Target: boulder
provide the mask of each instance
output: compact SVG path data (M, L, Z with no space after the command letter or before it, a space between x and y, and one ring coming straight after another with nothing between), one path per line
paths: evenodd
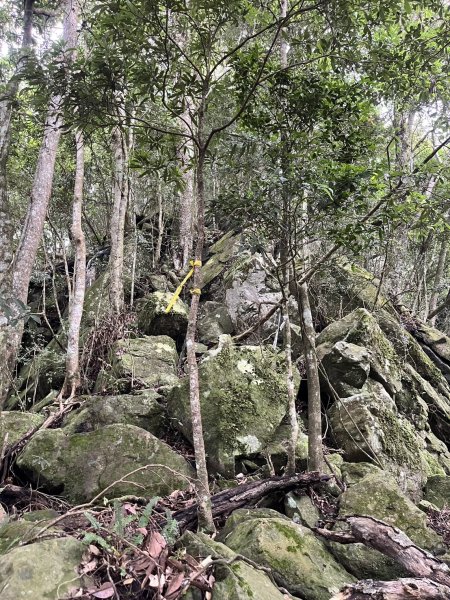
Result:
M300 496L293 492L289 492L285 497L284 503L286 515L296 522L310 528L317 526L317 521L319 520L320 516L318 509L313 505L309 496L305 495Z
M206 263L202 266L202 282L203 288L207 286L223 272L233 258L240 253L242 242L242 235L231 231L223 236L208 249L210 257Z
M213 301L208 301L201 305L198 326L198 339L205 344L217 343L220 335L233 333L234 327L227 309L223 304Z
M119 423L134 425L148 431L157 437L161 436L165 428L165 411L160 402L161 398L155 390L143 390L134 395L104 396L94 396L81 398L82 404L79 409L69 414L64 423L65 433L82 433L96 430L107 425Z
M19 521L2 522L0 526L0 556L5 554L20 544L31 540L39 531L43 526L42 522L38 525L35 523L31 523L26 520L17 520Z
M317 353L320 359L333 352L333 345L344 340L348 344L353 344L369 350L369 356L364 355L363 365L369 360L371 378L381 383L388 393L392 396L402 389L401 375L402 377L401 365L393 346L383 333L373 315L366 310L361 308L354 311L342 319L332 323L317 336ZM331 360L327 359L329 365ZM334 381L330 381L334 386Z
M428 528L426 515L419 509L403 494L393 478L385 472L369 464L352 465L344 463L342 470L349 488L341 495L339 516L354 515L369 515L384 521L401 529L418 545L430 551L441 551L443 547L441 539L435 532ZM408 575L397 562L362 544L343 545L338 543L330 543L329 548L342 565L359 579L391 580ZM338 524L335 529L341 529Z
M370 367L370 351L363 347L343 341L337 341L328 352L323 355L321 364L326 374L325 378L322 371L323 384L326 388L330 383L337 394L341 397L345 397L350 396L358 392L364 385L369 377Z
M43 423L44 417L40 415L17 411L4 411L0 413L0 449L4 447L5 443L8 445L14 444L22 438L24 434Z
M255 518L243 521L226 536L224 543L236 552L270 569L278 583L287 588L290 592L308 600L327 600L344 585L354 581L353 577L345 571L328 551L324 543L313 534L309 529L282 518Z
M244 561L236 559L236 553L223 544L212 540L206 535L201 533L195 534L187 531L178 541L177 546L186 549L188 553L199 559L211 556L215 559L223 559L233 561L230 565L224 564L218 564L214 570L214 600L270 600L283 600L284 596L275 586L266 574L250 565ZM197 597L192 589L192 598Z
M187 327L189 310L187 306L179 297L169 313L165 312L172 298L173 294L169 292L156 291L145 298L139 303L138 310L138 326L140 331L146 335L155 336L168 336L182 343L186 333Z
M82 556L85 546L79 541L70 537L51 539L28 545L14 548L2 557L0 564L0 587L2 600L26 600L30 598L52 600L58 600L83 585L83 578L78 575L77 569L82 560Z
M433 476L428 479L425 489L424 499L427 501L432 503L441 509L445 507L450 507L450 477L446 476Z
M209 465L225 476L234 476L235 460L236 455L248 457L260 453L270 441L287 412L287 391L284 356L266 348L249 346L235 347L228 336L221 336L219 347L207 353L199 366L199 384L205 446ZM187 378L172 390L168 397L168 413L174 424L186 437L192 441L189 400L189 384ZM300 377L296 374L296 388Z
M32 482L50 493L60 493L71 502L75 504L88 502L111 486L103 495L111 498L129 494L147 497L163 496L177 489L186 489L190 484L189 478L195 474L185 459L175 452L166 444L148 432L133 425L116 424L106 426L91 432L68 434L62 429L40 431L31 440L17 460L17 465ZM136 470L127 480L114 485L112 484Z
M161 335L119 340L113 344L110 354L110 369L101 372L96 383L96 391L110 390L115 387L121 392L130 391L137 384L146 388L168 389L178 382L177 371L178 355L174 340L170 337Z

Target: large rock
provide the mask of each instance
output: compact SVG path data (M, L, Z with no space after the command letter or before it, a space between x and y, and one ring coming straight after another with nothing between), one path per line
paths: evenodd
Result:
M179 297L170 312L166 314L166 309L172 299L173 293L157 291L152 293L140 302L138 310L138 326L142 333L152 336L156 336L167 335L178 341L182 341L185 336L187 327L189 310L186 304Z
M235 347L227 336L221 336L218 350L210 351L199 367L199 384L205 446L210 465L225 476L234 476L235 456L250 456L259 454L271 440L287 411L287 392L284 357L266 348L249 346ZM189 385L187 377L181 384L173 389L168 398L168 410L175 426L188 438L192 440L189 401ZM300 380L297 374L296 386Z
M190 554L199 559L211 556L215 559L222 559L233 561L230 565L224 564L218 564L214 570L214 600L283 600L284 596L274 585L266 574L250 565L244 561L236 559L236 553L223 544L212 540L206 535L201 533L195 534L191 532L186 532L177 543L178 547L185 548ZM195 592L192 592L192 598L196 598Z
M369 356L364 358L364 364L369 358L370 366L370 376L381 383L391 396L401 390L402 386L401 378L402 374L400 362L393 346L383 333L374 317L366 310L361 308L354 311L342 319L331 324L320 333L317 338L317 352L320 359L321 359L333 352L333 346L338 342L344 341L348 344L353 344L365 348L369 351Z
M31 440L17 460L17 465L32 482L51 493L60 493L74 504L88 502L116 481L135 471L127 480L111 487L105 494L109 498L129 494L147 497L167 495L176 489L186 489L189 485L189 477L193 477L193 471L186 461L166 444L147 432L133 425L115 424L88 433L66 434L63 429L39 431Z
M77 569L81 561L85 546L79 541L70 537L65 537L58 539L51 539L25 546L14 548L2 557L0 564L0 595L2 600L24 600L35 599L58 600L70 592L75 591L83 585L83 580L78 574Z
M36 427L41 425L44 421L44 417L40 415L17 411L4 411L0 413L0 448L3 448L5 444L9 445L13 444L21 439L25 433Z
M129 391L137 384L146 388L167 389L178 383L177 371L178 355L175 342L171 337L160 335L162 336L148 336L119 340L113 345L110 354L110 370L100 372L96 385L96 391L110 390L115 387L121 392Z
M224 305L218 302L210 301L206 301L201 307L198 324L198 338L200 342L207 344L216 343L221 335L233 333L234 327L227 309Z
M413 504L401 491L392 477L385 472L369 464L352 465L344 463L342 469L349 488L340 497L340 509L339 516L354 515L369 515L384 521L401 529L418 545L430 551L439 551L443 550L442 541L436 533L426 526L426 515ZM332 543L328 545L341 564L359 579L370 579L388 580L408 575L405 571L399 567L397 562L362 544L343 545L338 543Z
M424 497L426 501L430 502L442 509L445 506L450 508L450 477L440 476L429 477L426 485Z
M313 534L309 529L281 518L256 518L243 521L224 539L224 543L236 552L258 563L271 569L277 581L291 592L307 600L327 600L347 583L351 583L354 579L349 573L345 571L328 551L324 543Z
M343 341L337 341L332 348L323 356L321 364L326 374L326 378L322 375L326 388L331 383L336 393L341 397L345 397L350 396L358 392L364 385L369 377L370 367L370 351L363 347Z
M134 395L104 396L93 396L85 398L80 409L70 413L64 424L65 433L82 433L96 430L107 425L119 423L134 425L148 431L157 437L161 436L165 427L165 412L160 402L161 398L154 390L144 390Z
M345 461L355 462L370 460L383 468L394 470L399 481L405 489L410 489L411 493L421 489L427 474L431 474L427 458L427 454L424 441L416 432L411 423L399 414L394 402L380 383L370 380L360 393L336 401L328 412L329 420L335 442L344 452Z

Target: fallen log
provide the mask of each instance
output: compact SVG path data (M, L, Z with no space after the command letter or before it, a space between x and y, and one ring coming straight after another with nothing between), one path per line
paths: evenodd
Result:
M404 578L396 581L381 581L363 580L347 586L337 594L332 597L331 600L450 600L450 588L427 579L408 578Z
M254 505L259 500L271 492L278 491L288 492L294 489L305 488L328 481L333 477L329 475L324 475L317 472L308 472L310 473L297 474L290 476L275 476L270 478L241 485L235 488L228 489L213 495L211 499L212 507L212 513L214 519L227 515L237 509ZM195 530L197 526L197 514L198 506L195 504L188 508L177 511L171 516L177 521L181 531L190 530Z
M347 544L352 543L361 543L382 553L394 559L415 577L427 578L450 588L450 567L445 563L413 543L407 535L398 529L380 520L366 516L350 516L339 520L349 525L350 532L336 532L318 528L313 529L317 533L329 540Z

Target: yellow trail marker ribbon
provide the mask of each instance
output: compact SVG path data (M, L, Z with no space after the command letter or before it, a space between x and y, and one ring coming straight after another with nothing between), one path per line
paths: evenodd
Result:
M199 260L190 260L189 264L190 264L191 268L190 270L183 280L177 288L170 301L165 311L166 314L170 312L178 299L182 290L186 283L193 274L196 267L201 267L203 263ZM194 293L198 293L201 291L196 288Z

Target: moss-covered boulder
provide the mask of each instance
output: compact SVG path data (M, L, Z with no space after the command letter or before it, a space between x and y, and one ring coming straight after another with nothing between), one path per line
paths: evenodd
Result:
M44 421L44 417L40 415L17 411L4 411L0 413L0 448L3 448L5 444L9 445L13 444L21 439L25 433L41 425Z
M3 556L0 562L0 593L2 600L27 600L31 598L35 599L58 600L83 585L83 580L78 574L77 568L81 562L85 546L79 541L70 537L51 539L21 547L16 547Z
M352 465L344 463L342 470L349 488L341 495L339 516L354 515L369 515L384 521L401 529L418 545L430 551L439 551L443 548L441 538L433 531L427 527L425 514L413 504L409 498L403 494L395 481L389 474L369 464ZM344 545L336 543L330 543L329 548L342 565L359 579L371 579L388 580L408 575L405 571L399 567L397 562L362 544L356 544Z
M320 516L319 512L312 502L309 496L305 495L298 495L293 492L289 492L285 497L284 504L287 517L288 516L294 521L310 528L317 526L317 521L319 520Z
M155 390L143 390L134 395L102 396L93 396L82 399L82 404L79 409L69 414L64 423L65 433L80 433L92 431L111 424L120 423L134 425L148 431L157 437L161 436L165 427L165 411L160 402L161 398Z
M271 439L287 412L287 392L284 357L270 349L250 346L235 347L227 336L221 336L218 349L209 352L199 366L200 396L205 444L208 459L211 466L225 476L234 475L235 456L250 456L259 454ZM174 424L187 438L192 440L189 401L189 383L187 378L171 391L168 398L168 413ZM297 374L296 385L300 382Z
M178 383L177 370L178 355L174 340L170 337L162 335L160 336L148 336L119 340L114 344L110 352L110 368L101 372L96 383L96 391L101 392L116 387L118 392L126 392L138 385L146 388L167 389Z
M224 543L237 553L241 554L262 565L271 568L276 580L291 592L307 600L327 600L345 584L354 581L353 577L345 571L328 551L324 543L319 539L307 528L281 518L256 518L247 520L241 523L224 539Z
M234 327L227 309L223 304L213 301L206 301L201 307L198 324L198 338L202 343L209 344L216 343L221 335L233 333Z
M178 541L177 546L185 549L193 556L200 559L211 555L214 559L223 559L233 562L229 564L220 564L215 567L214 572L215 583L214 588L214 600L283 600L284 596L275 586L266 574L242 560L236 559L236 553L223 544L212 540L206 534L187 532ZM195 598L194 591L191 598Z
M38 532L43 526L43 524L32 523L26 520L17 520L19 521L2 522L0 526L0 555L5 554L13 548L24 542L30 541Z
M186 461L166 444L148 432L133 425L118 424L107 426L88 433L66 434L63 429L41 431L34 436L17 460L17 465L26 476L34 483L50 493L59 493L75 504L90 501L109 486L134 471L126 480L115 485L104 494L110 498L128 494L149 497L168 494L177 489L187 489L193 471Z
M369 377L370 367L370 351L366 348L343 341L339 341L334 344L330 350L325 352L326 346L322 346L318 353L321 358L321 364L326 376L322 375L324 387L328 387L330 383L337 394L341 397L351 396L363 387Z
M369 356L364 358L364 362L369 359L371 377L381 383L389 394L393 395L402 388L401 375L402 375L401 364L393 346L380 328L374 316L364 309L360 307L342 319L332 323L321 332L317 338L318 357L328 356L337 342L344 341L348 344L353 344L365 348L369 351Z
M208 250L210 257L202 268L202 281L203 287L208 286L215 278L219 277L235 256L238 255L241 248L242 238L241 234L230 231L213 244Z
M445 506L450 507L450 477L446 476L435 476L429 478L426 485L424 496L425 500L432 503L441 509Z
M154 336L158 336L165 335L177 340L183 340L187 328L189 308L179 297L169 313L164 312L172 299L173 293L158 291L152 293L140 302L138 309L138 326L141 332L147 335Z

